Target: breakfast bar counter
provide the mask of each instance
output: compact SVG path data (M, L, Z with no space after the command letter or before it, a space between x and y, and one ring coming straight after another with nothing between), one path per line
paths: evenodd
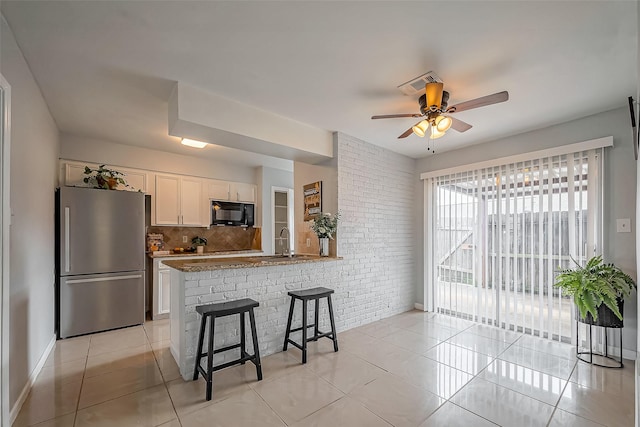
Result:
M200 321L200 317L195 310L198 305L248 298L258 301L260 305L255 310L260 355L265 356L282 350L290 301L287 292L315 287L332 287L339 279L340 258L311 255L296 255L292 257L274 256L229 257L211 259L176 259L163 261L171 270L170 304L171 352L176 361L185 380L191 380L193 373ZM215 348L240 343L237 315L215 321ZM215 366L238 357L234 351L215 354L214 361ZM338 325L341 317L341 295L336 293L334 301L334 311ZM324 330L330 328L327 317L323 315L319 327ZM294 316L293 324L301 324L299 309ZM247 351L252 354L251 340L247 340ZM321 304L319 313L324 314L327 307Z

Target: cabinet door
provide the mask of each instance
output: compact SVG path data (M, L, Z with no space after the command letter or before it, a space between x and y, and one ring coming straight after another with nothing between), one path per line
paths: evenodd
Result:
M203 200L202 193L202 179L182 177L181 182L181 222L183 225L198 226L203 226L202 209L202 204Z
M207 180L207 191L209 199L222 200L224 201L229 200L229 183L224 181Z
M230 188L230 199L234 201L247 202L251 203L255 203L256 197L256 186L252 184L238 183L231 183Z
M157 294L158 302L157 300L158 314L166 314L170 312L170 298L171 270L167 268L163 269L159 269L158 272L158 296Z
M111 168L121 172L124 174L123 178L129 186L127 187L118 184L117 190L132 191L138 191L147 192L147 174L143 171L131 170L107 165L108 168ZM84 183L83 179L89 175L84 174L84 164L66 163L64 166L64 184L67 186L89 187L90 185ZM86 165L95 169L98 165L88 164Z
M156 225L180 225L180 178L176 176L156 175L155 213L156 217Z

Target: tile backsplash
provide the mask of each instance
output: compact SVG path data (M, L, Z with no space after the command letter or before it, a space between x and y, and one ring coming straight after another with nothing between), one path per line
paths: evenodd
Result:
M205 247L205 251L219 251L261 249L261 229L253 227L233 227L229 226L221 227L212 227L209 229L197 227L157 226L148 227L148 233L161 233L164 237L164 248L169 250L178 247L186 248L192 246L191 239L197 236L204 237L208 242ZM187 236L187 243L183 243L183 236Z

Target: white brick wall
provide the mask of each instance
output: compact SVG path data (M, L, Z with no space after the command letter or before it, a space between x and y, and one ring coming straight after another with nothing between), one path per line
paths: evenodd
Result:
M336 290L332 299L338 332L412 309L415 300L414 241L413 219L414 160L342 134L337 134L338 176L338 206L343 215L338 231L338 255L344 259L325 262L226 270L185 275L186 335L187 358L183 373L191 374L200 319L195 310L195 305L224 300L248 297L261 302L256 312L259 345L262 357L282 350L290 299L286 293L291 290L323 286ZM221 319L216 324L216 348L239 342L237 316ZM326 301L321 302L321 331L330 330L326 308ZM238 357L235 351L222 355L217 355L216 364ZM300 325L301 303L297 302L294 328ZM248 349L252 348L248 335ZM299 339L299 332L292 337ZM310 303L310 324L312 319ZM213 285L214 293L209 294Z
M414 232L414 191L415 185L414 160L407 157L343 134L337 133L338 175L338 206L343 215L338 232L338 255L343 257L340 286L336 291L341 296L340 307L344 312L340 320L341 329L347 329L412 309L415 300L414 241L417 237Z

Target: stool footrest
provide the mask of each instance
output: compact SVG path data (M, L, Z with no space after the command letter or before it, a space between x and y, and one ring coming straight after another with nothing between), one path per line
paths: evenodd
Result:
M316 336L312 336L306 339L308 340L305 341L310 342L315 341L320 338L325 337L329 337L327 338L333 339L333 334L332 332L329 332L325 333L320 333ZM289 338L288 337L287 342L293 345L297 348L301 350L303 350L302 345L301 345Z
M306 341L314 341L319 338L325 337L329 337L333 338L333 334L332 332L322 333L321 332L317 335L307 339L309 340Z
M214 350L214 354L215 354L226 351L241 347L241 343L237 343L239 344L232 345Z
M218 354L218 353L230 350L241 347L241 344L234 344L236 345L231 345L223 348L217 349L213 351L214 354ZM200 358L206 357L207 355L206 351L205 353L200 353Z
M291 344L297 348L301 350L303 350L303 347L301 345L294 341L290 339L287 339L287 342Z
M256 354L252 355L245 353L245 355L238 359L224 363L225 364L217 365L212 367L212 371L216 371L238 364L248 361L251 361L254 365L258 365L255 355ZM198 365L198 369L201 374L206 380L208 377L206 371L199 363Z
M304 329L303 327L299 327L297 328L292 329L291 328L290 333L300 331ZM315 324L312 324L307 326L307 329L313 327L315 327Z

